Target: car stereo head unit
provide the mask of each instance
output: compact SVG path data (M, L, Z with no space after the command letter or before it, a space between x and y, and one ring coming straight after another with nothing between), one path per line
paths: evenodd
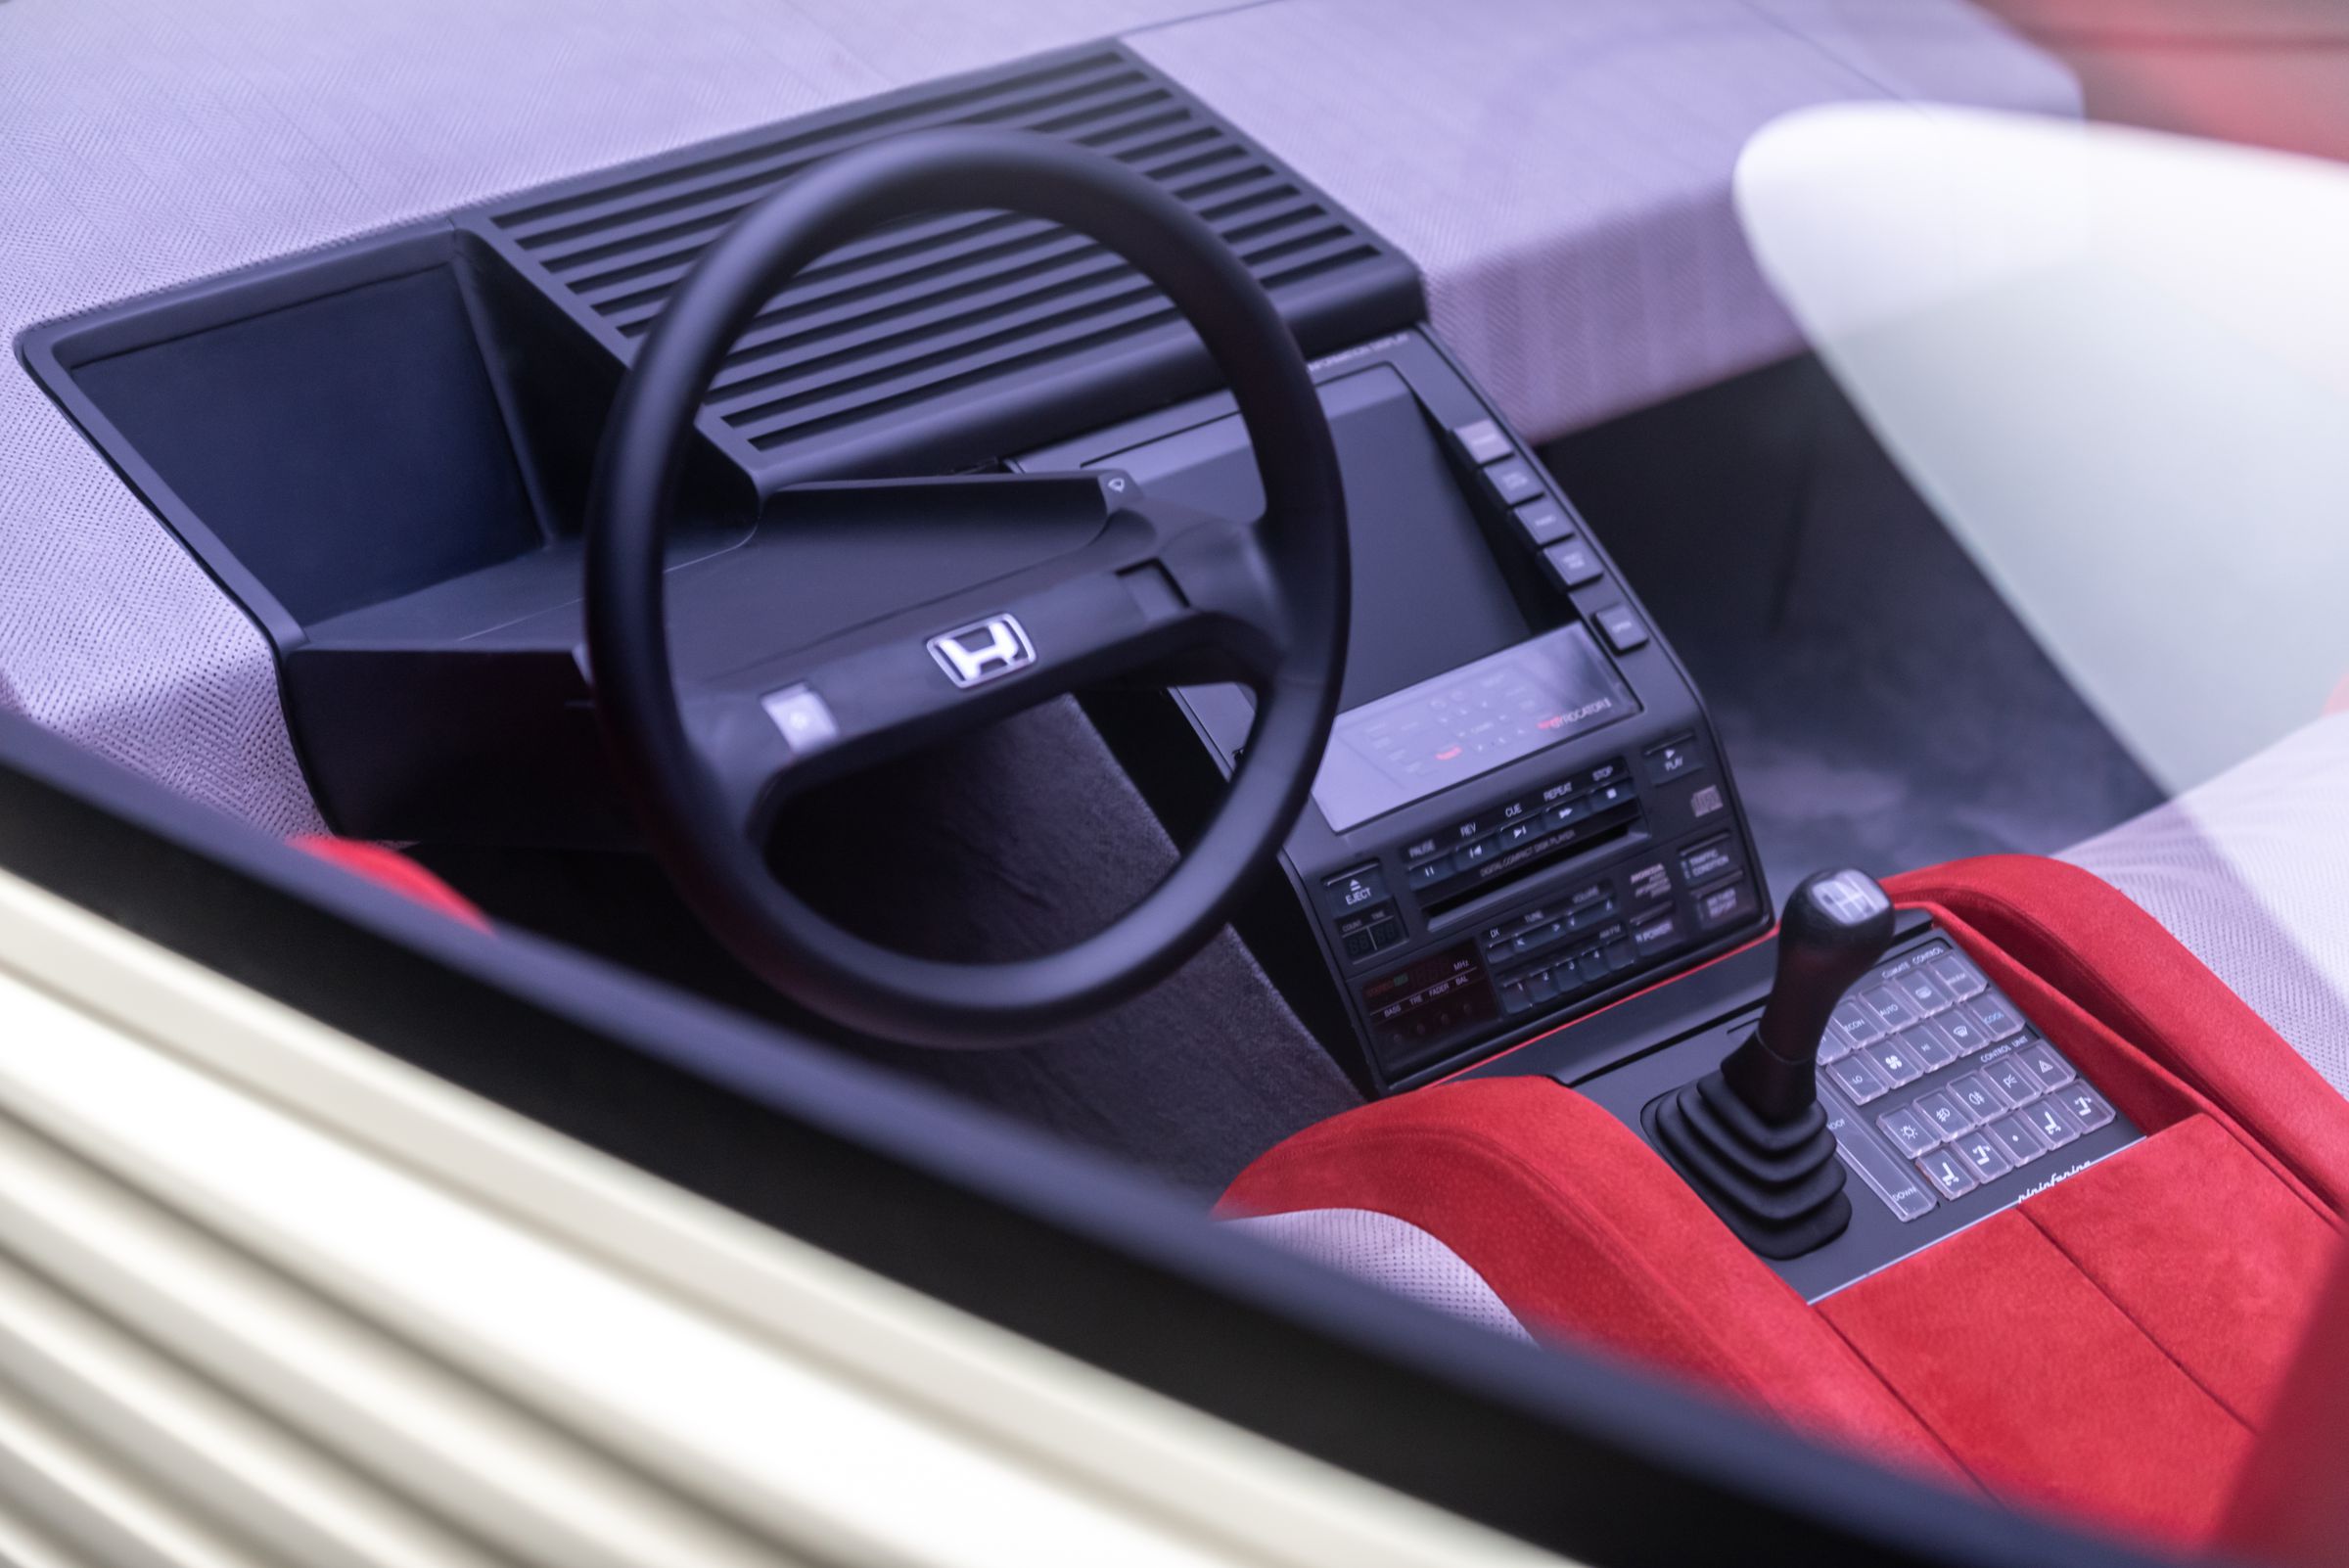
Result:
M1241 919L1243 933L1304 1015L1375 1092L1428 1082L1621 994L1667 969L1720 951L1764 928L1768 905L1733 785L1690 683L1569 504L1431 339L1406 332L1316 364L1344 473L1354 541L1353 632L1340 713L1307 809L1284 849L1285 887ZM1022 468L1118 467L1152 493L1225 516L1254 517L1263 505L1249 445L1227 398L1212 396L1024 458ZM1254 710L1244 688L1215 685L1178 692L1175 711L1222 776L1245 748ZM1136 771L1173 829L1187 828L1200 807L1161 766ZM1161 733L1135 736L1137 755L1167 756Z

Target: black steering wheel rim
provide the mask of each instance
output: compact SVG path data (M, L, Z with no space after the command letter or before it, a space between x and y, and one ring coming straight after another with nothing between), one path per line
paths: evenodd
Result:
M1213 230L1156 185L1109 159L1032 132L956 129L913 134L847 153L808 171L751 209L703 255L669 301L626 375L606 427L588 504L585 611L594 698L618 780L651 848L699 918L757 974L806 1007L867 1035L945 1048L997 1046L1030 1041L1129 998L1174 970L1221 928L1254 876L1268 867L1307 800L1334 718L1346 647L1350 572L1343 494L1332 438L1295 338L1251 273ZM1220 807L1191 849L1147 896L1100 932L1051 953L997 963L958 963L895 952L839 928L777 882L734 820L686 730L668 643L663 562L668 516L700 405L723 359L764 303L815 257L886 222L930 211L1007 209L1051 219L1099 241L1154 282L1196 329L1235 398L1256 455L1267 506L1257 533L1277 593L1278 625L1250 741Z

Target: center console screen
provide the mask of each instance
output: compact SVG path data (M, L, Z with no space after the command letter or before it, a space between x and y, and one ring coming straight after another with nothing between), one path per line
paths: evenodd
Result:
M1416 398L1394 369L1380 367L1341 377L1321 387L1321 397L1347 478L1354 625L1340 702L1355 706L1520 641L1533 629L1506 583ZM1128 472L1149 494L1231 518L1254 518L1264 507L1252 450L1234 417L1093 461Z
M1595 646L1586 626L1576 623L1340 714L1313 787L1313 801L1336 833L1640 711L1636 699Z

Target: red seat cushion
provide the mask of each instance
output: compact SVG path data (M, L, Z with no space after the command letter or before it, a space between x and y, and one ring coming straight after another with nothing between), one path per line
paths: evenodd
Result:
M297 848L441 913L487 932L492 927L481 909L438 876L397 852L374 843L319 835L303 835L289 841Z

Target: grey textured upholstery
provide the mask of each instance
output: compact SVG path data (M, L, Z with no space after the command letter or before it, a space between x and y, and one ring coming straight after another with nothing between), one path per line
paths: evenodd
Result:
M1916 98L2077 115L2078 91L2067 70L1958 0L1287 0L1137 35L1134 46L1272 148L1407 252L1425 271L1434 324L1519 428L1539 441L1796 351L1801 339L1753 265L1729 204L1729 172L1746 138L1774 116L1807 105L1853 99Z
M945 73L1118 31L1395 239L1426 269L1438 326L1537 438L1727 374L1795 347L1794 334L1747 261L1727 203L1730 163L1745 135L1771 115L1805 103L1890 94L2069 111L2074 91L2062 70L1956 0L1280 0L1250 6L1200 0L20 0L0 4L0 333L392 226L455 206ZM313 825L262 639L31 382L13 353L0 371L0 702L194 795L279 830Z
M1533 1338L1482 1276L1435 1236L1400 1219L1365 1209L1323 1209L1228 1221L1233 1228L1339 1271L1494 1332L1528 1342Z
M2289 1042L2335 1087L2349 1094L2349 715L2327 716L2171 803L2074 848L2063 856L2105 879L2156 918Z

